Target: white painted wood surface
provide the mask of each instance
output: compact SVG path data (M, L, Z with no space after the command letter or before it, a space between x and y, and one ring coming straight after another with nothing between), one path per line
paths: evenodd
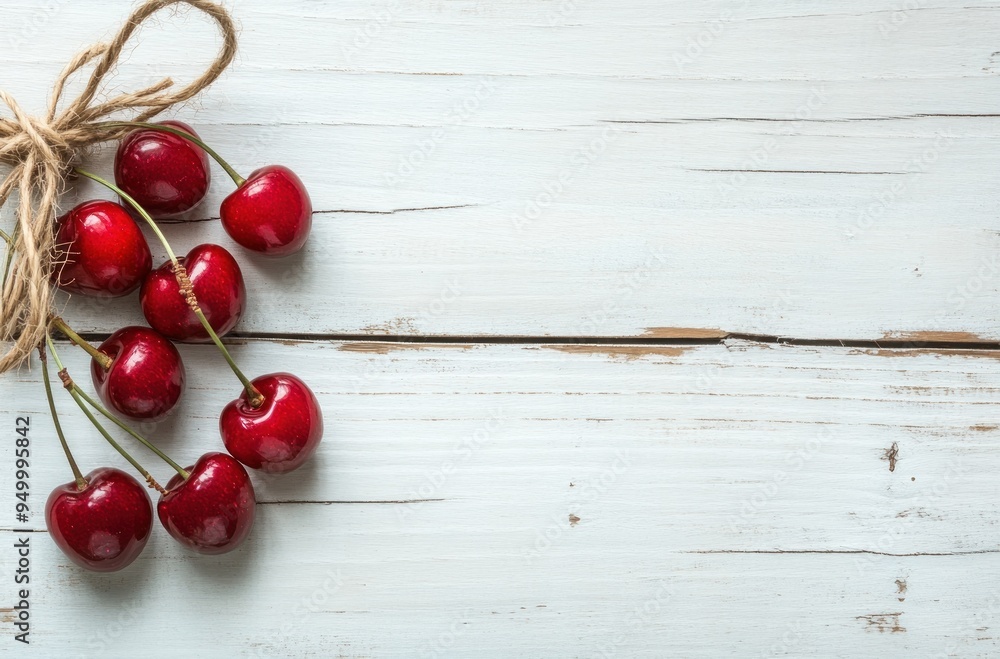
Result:
M256 341L237 347L238 358L262 372L285 368L307 373L332 423L316 460L297 477L259 481L260 522L246 548L222 559L188 554L160 532L135 568L116 576L94 576L70 567L43 534L36 534L36 656L55 656L78 639L82 656L99 656L97 649L157 648L156 656L218 655L369 656L529 656L742 655L909 656L934 654L954 644L961 657L996 654L997 549L1000 380L995 353L890 351L766 346L738 342L685 349L642 346L455 345L422 347L394 344ZM182 350L193 369L190 395L180 415L150 433L183 462L220 445L213 412L236 394L234 383L217 375L218 358L208 346ZM64 480L67 472L47 419L36 370L4 385L33 423L36 488ZM114 457L64 397L59 400L83 465L103 464ZM124 629L114 625L128 605L141 614ZM81 372L87 361L73 351L71 371ZM892 471L884 457L894 445L898 454ZM0 489L10 491L10 470L2 471ZM0 453L7 464L13 455L8 442ZM321 588L330 573L340 585ZM184 645L170 639L183 629Z
M961 331L994 340L1000 240L995 189L1000 155L996 100L1000 87L1000 3L920 0L779 2L650 0L453 1L251 2L234 5L243 29L239 62L197 102L178 111L243 172L272 161L293 166L309 185L318 211L315 239L301 259L289 263L245 259L256 300L241 329L256 332L470 335L643 336L652 328L699 328L811 338L878 339L892 332ZM50 13L32 4L5 3L0 35L3 86L30 109L42 109L49 82L78 47L110 32L127 6L121 3L58 3ZM191 18L183 40L169 26L149 30L115 80L125 89L170 73L181 78L213 52L216 38L209 26ZM109 330L138 316L129 301L80 316L81 329ZM173 229L171 235L183 247L221 238L215 222ZM219 170L218 185L197 219L214 217L228 187ZM106 170L113 154L108 148L91 165Z
M233 350L253 374L289 369L313 384L327 414L328 434L317 460L296 477L259 481L259 525L247 547L228 557L185 554L161 532L129 572L99 577L70 567L43 532L40 504L68 476L48 421L37 369L0 378L0 421L8 436L17 416L31 414L33 431L32 646L13 643L12 610L0 611L0 656L624 657L629 656L996 656L1000 595L997 425L1000 385L998 329L1000 2L945 0L772 1L406 0L242 0L230 4L242 27L240 59L208 93L176 112L245 172L272 161L292 166L309 185L318 214L310 247L292 261L263 261L239 252L252 297ZM30 111L42 109L52 79L79 48L111 33L128 11L128 2L0 1L0 85ZM219 446L216 413L237 391L211 348L186 347L191 389L177 417L147 430L182 461ZM215 36L206 23L165 17L116 74L126 89L170 75L183 79L215 50ZM732 333L805 339L975 342L979 350L794 347L724 338ZM80 330L101 333L141 321L135 297L113 302L67 301L65 314ZM228 186L219 170L216 187L189 223L166 227L178 253L206 240L231 245L213 218ZM0 483L0 609L13 597L12 469L2 468ZM80 459L90 467L117 461L65 399L59 400ZM457 343L379 343L377 335L427 336ZM105 147L87 157L90 168L109 172L113 150ZM573 337L613 337L619 345L572 344ZM719 341L702 347L668 343L685 337ZM64 204L99 191L81 184ZM0 465L11 464L11 442L2 442ZM74 373L86 362L67 348Z

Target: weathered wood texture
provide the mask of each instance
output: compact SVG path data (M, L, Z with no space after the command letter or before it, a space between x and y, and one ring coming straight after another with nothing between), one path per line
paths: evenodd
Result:
M37 656L52 655L82 637L84 656L99 648L173 647L156 656L190 656L191 648L170 641L178 629L196 647L220 643L227 654L385 656L428 654L523 656L746 655L902 656L957 649L962 657L996 653L998 484L996 353L891 351L765 346L739 342L682 349L642 346L521 346L384 344L256 341L236 347L238 358L262 372L281 369L308 373L331 424L318 458L297 477L259 481L260 523L247 547L222 559L189 555L158 530L152 546L134 568L118 576L91 576L69 566L44 534L35 534ZM236 393L234 383L215 374L219 359L208 346L182 350L193 371L188 403L174 420L147 430L183 462L219 444L214 412ZM66 469L49 425L36 370L4 385L20 413L32 415L36 488L66 480ZM59 401L82 463L89 468L115 459L63 396ZM128 610L139 616L126 630L114 624ZM71 371L84 372L86 362L73 350ZM0 491L10 491L10 470L1 471ZM0 455L9 464L13 449L4 442Z
M293 166L308 183L318 211L315 237L303 257L290 261L244 259L255 298L241 331L263 333L603 336L642 336L661 328L695 328L813 338L879 339L893 333L958 331L992 340L1000 338L995 319L1000 245L995 173L1000 167L996 98L1000 89L1000 4L916 1L773 3L629 0L624 2L268 2L252 0L234 8L243 28L241 59L197 104L178 110L244 172L271 161ZM29 109L42 109L48 83L78 46L110 31L125 6L107 3L60 4L49 13L29 4L5 6L0 35L3 86ZM125 89L167 75L190 76L192 58L206 61L216 44L210 28L192 18L182 40L169 26L148 30L115 79ZM108 330L139 317L133 299L78 314L82 329ZM181 249L208 240L231 244L212 221L170 230ZM195 219L213 218L229 186L218 169L218 186ZM90 164L107 171L113 153L106 148Z
M51 428L36 368L0 379L0 423L9 437L18 415L32 418L32 644L26 651L11 640L15 527L11 468L0 473L0 656L612 657L639 656L996 656L1000 592L998 397L997 305L1000 234L995 172L1000 164L1000 2L945 0L684 1L494 0L243 0L230 3L243 28L239 61L207 94L177 112L244 172L273 161L291 166L307 181L317 212L313 238L302 256L266 261L238 251L249 284L250 306L233 349L253 374L287 369L307 379L323 402L329 430L317 459L294 477L258 480L259 524L247 546L230 556L207 558L184 552L158 528L146 554L124 574L96 576L71 567L43 531L43 497L68 476ZM0 85L32 113L43 109L51 81L77 49L115 30L129 3L0 2ZM191 388L173 419L145 429L182 462L218 446L217 412L238 390L212 348L184 347ZM197 19L150 28L114 77L121 89L191 74L217 47L212 29ZM179 253L206 240L232 246L214 218L229 187L219 169L207 204L167 231ZM135 297L109 303L73 298L64 312L79 330L101 333L142 320ZM120 463L60 393L59 405L85 467ZM913 341L908 349L784 346L732 336ZM344 341L364 334L443 337L432 344ZM110 172L112 148L88 154L90 168ZM73 372L85 378L83 355L66 347ZM79 184L63 204L101 192ZM619 345L573 343L577 337L612 337ZM715 340L715 345L666 345L684 338ZM0 466L11 464L12 442L3 441Z

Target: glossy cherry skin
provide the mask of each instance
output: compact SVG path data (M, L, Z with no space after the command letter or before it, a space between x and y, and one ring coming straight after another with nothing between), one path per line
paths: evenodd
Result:
M255 378L252 383L264 397L264 402L257 410L251 406L246 392L225 407L220 417L220 432L227 450L244 465L270 473L286 473L299 467L313 455L323 435L323 418L321 409L315 395L303 381L288 373L276 373Z
M185 386L185 370L179 353L174 344L153 329L139 326L130 326L117 330L97 349L112 358L111 366L107 371L95 360L91 360L91 372L94 385L104 403L124 416L141 421L158 421L167 415L179 400Z
M207 154L197 145L177 135L153 129L140 128L128 134L122 139L116 154L114 169L116 184L155 218L172 217L192 209L203 200L210 186L210 167ZM187 124L177 121L165 121L158 124L181 130L197 137L197 133Z
M149 539L153 516L152 505L145 488L135 478L115 468L98 468L86 475L87 486L81 491L75 481L56 487L49 496L45 508L45 517L48 530L58 547L77 565L93 571L106 572L121 570L130 564L139 556Z
M215 332L221 337L230 331L238 322L244 311L246 303L246 288L240 267L233 256L220 245L204 244L192 248L186 256L178 259L186 268L200 307ZM184 342L205 343L211 339L181 294L169 260L148 275L143 283L140 296L140 302L145 318L152 328L171 339Z
M302 182L296 174L286 167L277 164L256 169L237 190L224 199L220 211L222 225L233 240L247 249L270 256L285 256L301 250L307 239L312 225L312 206L310 198Z
M150 271L152 262L149 248L141 230L125 208L112 201L96 200L80 204L58 219L56 228L53 281L61 288L70 292L99 297L119 297L129 294L137 288Z
M254 523L256 502L254 490L248 474L242 465L226 453L208 453L199 458L195 465L186 469L190 477L185 481L178 473L168 482L166 494L160 497L157 508L159 519L170 535L186 547L202 554L221 554L235 549L247 538Z

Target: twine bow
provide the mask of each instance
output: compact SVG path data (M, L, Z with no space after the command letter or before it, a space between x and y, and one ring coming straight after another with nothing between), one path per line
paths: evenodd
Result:
M236 28L225 8L207 0L147 0L127 20L111 43L93 45L75 56L56 81L45 117L29 117L7 93L0 89L0 100L9 108L12 118L0 118L0 164L12 167L0 186L0 207L5 206L16 189L19 193L15 228L7 238L6 257L2 263L3 285L0 294L0 342L12 344L0 358L0 374L21 364L44 339L53 303L52 274L57 265L53 253L57 202L78 150L121 137L130 129L100 124L116 113L133 111L132 121L146 121L173 105L188 100L213 83L232 61L237 49ZM122 50L137 28L154 13L174 4L184 4L204 12L217 22L224 42L213 64L198 78L183 88L172 90L173 82L169 77L136 92L124 93L95 104L104 76L116 66ZM84 91L64 109L58 110L65 85L76 72L97 60Z

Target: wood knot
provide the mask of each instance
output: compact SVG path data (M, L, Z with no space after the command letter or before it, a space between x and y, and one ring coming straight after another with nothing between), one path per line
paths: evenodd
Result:
M890 448L884 450L884 454L882 460L888 461L889 465L889 471L894 472L898 458L899 453L898 442L893 442Z

